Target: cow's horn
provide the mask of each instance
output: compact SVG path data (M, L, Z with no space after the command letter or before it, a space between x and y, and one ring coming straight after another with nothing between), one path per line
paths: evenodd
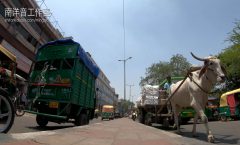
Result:
M194 58L200 61L207 61L209 59L200 58L196 56L191 52L191 54L193 57Z

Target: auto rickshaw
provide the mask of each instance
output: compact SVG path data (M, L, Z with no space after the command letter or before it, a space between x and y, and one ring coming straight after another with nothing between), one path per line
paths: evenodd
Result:
M111 105L103 105L102 109L101 118L102 120L105 119L111 120L112 119L113 121L114 117L114 107Z
M240 117L240 107L239 103L240 99L240 88L238 88L238 89L224 93L220 98L220 105L219 109L220 113L219 112L220 116L220 117L222 121L225 121L229 119L239 119Z
M205 108L205 114L208 118L209 121L219 120L219 99L215 97L209 97L208 100L207 106Z

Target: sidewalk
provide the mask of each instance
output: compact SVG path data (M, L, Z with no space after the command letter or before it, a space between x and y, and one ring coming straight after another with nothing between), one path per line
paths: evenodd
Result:
M206 142L200 141L196 139L188 138L183 137L179 135L151 127L146 126L142 124L135 122L130 119L127 118L117 119L110 121L103 121L100 123L91 124L91 125L62 129L54 131L45 131L34 133L30 133L10 134L5 136L12 139L6 139L2 140L5 135L0 138L0 144L3 145L45 145L43 144L52 145L187 145L191 145L202 144L200 145L209 144Z

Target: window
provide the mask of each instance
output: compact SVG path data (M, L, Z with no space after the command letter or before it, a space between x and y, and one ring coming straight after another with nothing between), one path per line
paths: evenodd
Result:
M29 23L38 34L41 35L42 30L41 29L39 25L35 22L31 22L31 20ZM33 19L31 17L27 16L26 19Z
M0 13L4 18L5 16L5 7L0 1Z
M35 47L36 49L40 48L41 44L38 42L37 42Z
M17 25L16 24L17 29L22 36L29 41L31 40L31 36L29 32L22 26L20 25L22 24L16 23Z
M74 64L74 59L65 59L63 60L62 69L72 69L72 68Z
M40 61L36 62L35 65L34 70L40 70L40 71L44 69L44 67L48 66L46 65L50 66L48 68L49 71L61 70L59 69L72 69L74 65L74 59L54 59L56 60ZM62 63L62 68L61 67L61 63Z
M43 70L44 66L50 65L49 64L49 62L47 61L38 61L40 62L36 62L34 69L35 70Z
M57 59L55 61L54 59L49 69L51 71L55 70L59 70L60 68L60 66L61 62L60 64L61 60Z
M12 1L15 6L15 7L20 8L24 7L22 3L20 2L22 1L16 0L12 0Z

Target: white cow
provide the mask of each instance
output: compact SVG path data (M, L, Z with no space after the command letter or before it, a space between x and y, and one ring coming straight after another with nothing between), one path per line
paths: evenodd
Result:
M204 61L204 64L201 69L196 71L192 72L192 76L188 77L176 93L170 100L174 114L175 122L176 127L177 125L177 130L180 134L180 128L178 120L178 116L180 112L183 107L189 107L189 106L193 107L196 112L194 119L194 123L192 132L194 137L195 135L196 137L196 125L198 117L199 115L204 123L206 128L208 140L210 142L214 142L214 137L209 129L208 124L208 120L205 114L204 113L204 109L207 103L208 99L208 94L217 82L223 82L225 79L226 74L226 70L221 66L220 61L220 60L215 57L211 56L208 57L203 59L204 58L199 58L195 56L195 55L191 53L192 56L196 59L202 61ZM177 89L181 82L181 81L174 84L171 87L171 93L172 93Z

